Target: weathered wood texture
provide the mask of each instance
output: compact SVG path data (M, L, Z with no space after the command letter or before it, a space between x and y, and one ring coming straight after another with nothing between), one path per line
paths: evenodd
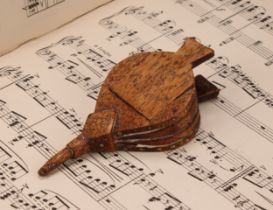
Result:
M160 151L168 149L173 149L186 143L193 138L198 130L200 122L200 115L198 105L198 99L203 101L217 96L219 91L216 87L201 76L194 78L192 68L200 64L214 55L213 50L202 45L193 38L188 38L183 45L176 53L168 52L147 52L134 55L125 59L115 66L110 73L102 86L96 105L95 113L89 115L81 135L68 144L66 148L61 152L65 158L69 157L74 158L79 156L89 151L113 151L117 150L150 151ZM45 175L51 170L64 160L57 154L39 171L40 175ZM58 164L54 164L54 159L57 159Z

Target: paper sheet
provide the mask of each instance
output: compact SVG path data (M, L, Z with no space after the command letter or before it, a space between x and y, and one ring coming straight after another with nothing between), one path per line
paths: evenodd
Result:
M35 38L53 30L76 18L105 3L111 0L79 0L75 1L71 0L12 0L14 1L6 0L1 0L0 5L0 55L10 51L17 47L19 45L31 39Z
M273 32L272 25L273 3L269 0L181 0L135 1L117 0L46 36L25 45L0 59L0 189L1 209L128 209L174 209L193 210L216 209L268 210L273 209L273 88L272 82L273 60ZM212 46L216 53L215 57L193 70L197 74L203 74L221 89L220 96L215 100L200 104L202 122L198 135L187 145L172 151L153 153L138 152L90 153L77 160L73 160L65 164L50 177L42 178L37 175L38 168L52 155L78 134L87 115L93 111L100 86L109 71L115 64L129 55L141 51L152 51L156 50L175 51L182 45L184 38L193 35L204 44Z

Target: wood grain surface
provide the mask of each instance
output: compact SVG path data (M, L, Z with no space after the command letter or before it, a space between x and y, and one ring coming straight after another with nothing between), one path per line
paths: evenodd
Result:
M119 150L142 151L160 151L169 149L173 149L186 143L191 140L199 129L200 121L200 116L198 100L204 101L218 96L219 90L202 76L194 77L192 68L211 58L214 54L213 50L199 43L193 38L188 38L180 49L176 52L148 52L136 54L127 58L116 65L109 74L102 86L97 102L95 112L88 116L82 134L68 144L66 148L50 160L43 167L40 171L40 175L45 175L57 165L70 158L78 157L83 154L90 151L103 152Z

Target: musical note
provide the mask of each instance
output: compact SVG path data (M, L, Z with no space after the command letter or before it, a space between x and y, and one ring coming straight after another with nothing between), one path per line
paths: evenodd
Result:
M132 29L130 29L124 28L113 21L107 21L106 23L105 19L102 21L100 21L101 26L109 30L109 31L113 34L109 36L108 40L110 41L115 38L117 37L117 38L121 39L121 43L118 45L122 47L128 45L133 47L139 51L139 52L150 51L154 51L154 49L151 45L147 43L138 36L138 32ZM109 27L109 23L111 23L111 25L115 24L115 27ZM119 30L117 32L117 29L121 29Z
M273 129L267 125L261 122L257 119L252 116L246 112L244 112L237 106L226 98L225 98L221 96L215 101L213 103L220 108L230 115L234 117L234 118L248 127L253 131L255 132L267 140L271 142L272 142L273 136Z
M100 199L115 189L117 184L121 185L123 180L119 175L115 175L119 181L118 183L113 182L112 178L109 178L107 169L103 179L99 173L100 169L94 171L94 165L86 160L79 159L65 164L62 171L70 177L71 179L76 181L85 191L88 189L88 194L96 199ZM1 112L2 120L7 119L3 117L9 116L9 120L5 123L15 122L23 128L21 131L17 129L18 137L12 140L12 144L23 140L27 142L27 148L33 148L39 152L44 156L48 158L50 155L54 154L55 149L47 142L47 137L27 125L25 121L27 118L9 109L4 101L1 101ZM69 112L64 110L57 102L50 97L48 93L42 90L40 86L35 83L35 77L30 76L15 83L17 87L18 87L26 93L44 108L56 115L56 118L64 124L70 129L71 129L75 123L78 127L81 127L81 123ZM110 167L117 172L110 172L112 175L118 172L133 179L143 174L143 169L131 163L121 156L114 156L114 159L108 159ZM18 172L19 166L15 166L13 162L13 165L4 165L4 167L10 170L10 174L16 173L18 177L22 174ZM18 205L17 201L13 205L14 206ZM17 119L16 121L12 119Z
M188 1L180 0L175 1L175 2L196 15L201 18L198 22L199 24L208 23L230 36L227 40L223 41L220 45L221 46L228 44L232 41L235 40L242 45L266 60L265 63L266 66L270 66L270 62L272 59L273 54L273 50L267 47L263 41L254 39L246 33L243 32L251 26L257 24L262 20L265 15L265 11L262 8L252 4L250 1L242 2L232 1L222 4L218 7L212 9L208 9L202 6L195 0L186 0ZM236 26L234 26L235 19L237 16L241 16L245 17L246 22L238 26L238 20ZM230 15L225 8L231 9L234 13ZM223 14L227 13L226 18ZM220 12L221 16L217 14Z
M138 168L134 165L130 164L129 162L125 162L121 159L116 159L116 160L110 163L109 166L119 171L127 176L140 176L138 175L142 174L143 169L142 168Z
M17 180L26 175L29 171L29 170L25 162L16 154L3 142L0 139L0 173L3 178L4 176L4 180L9 180L13 182Z
M211 171L202 166L201 164L196 161L196 157L189 155L185 152L181 150L179 151L175 151L168 154L167 158L172 161L184 167L188 170L188 174L199 181L207 183L208 185L213 187L214 188L215 188L224 182Z
M10 204L12 205L9 205L15 209L19 209L28 210L26 209L31 208L31 204L25 200L20 198L21 199L16 199L16 201Z
M59 41L35 52L46 61L50 64L49 69L57 69L64 75L66 80L78 86L85 91L90 98L96 99L96 93L94 93L94 89L100 88L100 86L104 80L110 69L112 69L115 64L111 59L106 58L88 46L85 42L81 37L75 37L71 36L69 37L65 37ZM49 49L60 45L66 47L70 47L73 51L71 58L67 60L63 59ZM90 71L90 75L88 76L83 75L80 70L83 66ZM73 60L77 57L77 61Z
M258 169L259 168L255 168L252 170L247 174L243 177L246 180L259 187L260 188L265 188L269 190L273 188L273 177L268 175L264 172Z
M97 100L101 87L102 86L99 86L95 88L90 91L87 96L91 97L92 99Z
M184 31L183 29L178 29L168 34L166 37L177 45L180 46L181 46L185 39L186 38L184 34L183 35Z
M14 197L13 198L17 196L17 192L15 187L13 185L12 187L5 190L0 193L0 199L3 200L10 199L10 197ZM5 187L8 187L6 184Z
M2 165L2 169L12 181L14 181L23 176L27 173L29 172L21 165L21 164L16 161L9 163L3 163Z
M75 132L79 132L80 129L81 131L83 124L82 126L82 122L81 122L76 118L75 114L72 114L65 110L62 110L62 111L57 114L59 115L56 115L56 118L64 125L69 129L74 131Z
M238 185L236 182L232 182L229 180L237 180L237 181L241 178L269 191L272 187L272 177L261 171L256 168L255 166L238 154L231 150L217 139L214 135L203 130L201 130L197 135L195 141L197 143L202 147L207 148L207 152L217 160L222 159L232 166L226 167L222 167L223 161L219 162L219 168L215 171L210 170L203 166L198 160L199 158L190 154L186 149L181 148L174 150L176 151L167 152L167 158L177 164L184 167L188 171L188 175L201 182L203 182L214 189L224 197L234 204L235 208L245 209L255 209L254 207L259 209L259 205L255 204L238 190L237 191ZM230 177L235 177L225 180L221 179L218 174L224 173L219 171L219 169L231 173L236 173L237 175ZM207 159L212 163L214 162ZM264 209L261 206L260 209Z
M80 208L59 194L56 193L52 191L46 190L42 190L36 193L29 193L28 196L31 200L35 202L35 207L39 206L39 208L48 208L53 210L54 209L60 209L69 210L67 209L79 210Z
M129 29L123 26L116 23L112 20L109 20L122 14L126 16L131 16L135 18L148 26L157 32L162 34L151 41L155 41L163 37L167 38L176 44L180 46L184 41L185 37L183 34L184 30L180 28L176 30L176 24L174 20L167 19L163 21L157 18L164 13L162 12L164 11L152 12L145 11L143 6L137 7L132 6L123 9L107 18L105 18L100 21L100 25L106 28L114 34L109 36L108 40L110 41L115 38L118 37L123 41L120 45L122 46L129 45L137 49L138 52L155 51L155 49L147 42L146 42L137 36L138 32L132 29ZM109 25L114 25L114 27L109 27ZM156 49L159 51L161 49Z
M107 196L106 198L100 200L100 204L106 208L107 210L107 208L111 209L110 208L122 210L126 210L127 208L123 205L116 200L118 199L116 199L111 196Z
M156 208L173 209L177 209L190 210L190 208L179 199L177 198L173 195L168 192L154 181L153 181L152 177L156 175L156 173L150 173L150 174L140 177L136 182L135 180L134 185L139 186L144 190L150 194L150 196L147 201L147 204L144 205L149 209ZM156 204L160 204L159 206Z
M254 0L186 0L160 1L156 4L142 0L136 5L121 0L100 8L76 22L81 27L65 27L44 38L42 42L38 39L15 52L2 58L0 70L0 126L3 130L0 145L0 198L3 208L27 210L34 209L85 209L91 206L107 209L192 209L222 209L261 210L270 209L273 192L271 147L273 140L272 114L273 98L269 80L263 84L263 79L271 78L271 69L273 62L273 47L271 42L273 34L273 20L266 2L254 3ZM59 172L53 175L49 182L34 176L36 167L31 157L47 159L56 153L58 147L68 138L73 139L80 131L87 110L93 109L103 83L110 71L120 59L136 53L150 51L173 51L181 47L186 37L196 35L198 40L215 49L216 56L194 70L195 74L203 74L222 91L217 99L200 104L202 118L201 127L193 140L181 148L154 154L138 152L91 153L78 159L70 160L58 168ZM56 1L35 1L25 0L25 5L31 5L32 9L24 8L29 15L37 14L48 5L55 6ZM130 193L139 197L126 199ZM69 107L80 101L80 107ZM251 70L251 62L255 62L255 69ZM236 130L237 123L243 130ZM207 192L206 199L203 199L203 192ZM32 111L43 111L37 115ZM92 36L93 31L100 33ZM248 139L250 144L243 145Z
M42 0L36 1L38 0L26 0L25 3L25 7L23 8L26 12L27 17L30 17L41 12L54 6L61 3L65 2L65 0L56 0L50 1L46 0Z
M206 148L206 150L212 158L210 161L212 163L219 166L220 168L233 173L238 173L251 166L251 165L248 161L237 154L235 153L217 139L215 137L212 133L208 133L204 131L201 130L197 135L194 142L198 142L201 146Z
M61 167L62 171L81 187L91 196L98 199L105 196L105 194L114 189L114 185L112 184L108 185L105 180L94 174L98 174L102 171L100 169L94 170L93 164L84 160L71 160L69 165L65 165L65 167ZM28 148L32 148L36 150L47 159L54 154L56 150L47 142L46 137L30 127L24 122L17 123L25 128L25 129L21 131L12 127L16 132L20 134L20 139L18 136L18 139L26 141ZM5 179L9 179L14 182L28 172L27 167L19 161L12 161L9 163L0 163L3 170L2 174L6 176L2 177ZM6 115L10 115L10 113L16 113L10 110L4 102L1 107L3 111ZM10 157L10 153L3 152L2 153L0 149L0 155L2 155L3 161ZM16 193L16 190L13 194L9 191L3 195L3 198L7 198L12 195ZM105 176L104 178L109 180L109 183L113 182L106 173ZM105 190L100 190L103 186ZM102 193L98 195L98 193L96 193L101 191ZM81 164L80 168L77 166ZM81 171L84 170L84 173ZM92 177L92 180L89 178ZM88 188L89 190L85 189Z
M15 85L21 89L26 93L51 114L57 118L61 123L74 132L78 132L82 128L82 124L78 118L77 120L76 114L73 114L66 110L61 106L49 95L47 91L42 90L39 85L34 82L35 77L31 75L29 76L24 76L23 72L20 69L20 73L23 78L18 81L13 77L9 78L13 83L15 80ZM3 120L6 120L9 125L14 127L18 124L21 130L27 129L22 122L27 118L12 111L8 114L2 114ZM17 68L11 73L17 75L17 71L21 68Z

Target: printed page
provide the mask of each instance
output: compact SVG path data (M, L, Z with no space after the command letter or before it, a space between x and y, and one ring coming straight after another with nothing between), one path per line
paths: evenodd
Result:
M197 210L212 209L268 210L273 209L273 87L273 24L272 20L273 8L271 0L160 0L156 1L148 0L117 0L90 13L64 27L36 40L32 41L0 59L0 195L1 209L86 209L134 209L153 210L164 209ZM143 51L175 51L182 46L185 38L192 36L215 50L215 57L194 69L194 75L202 74L221 89L219 98L200 104L201 126L196 137L185 146L165 152L135 152L89 153L80 158L66 162L48 177L39 177L37 172L44 162L79 134L85 120L89 113L93 112L101 85L113 66L128 56Z
M0 5L0 51L0 55L1 55L12 50L21 44L31 39L35 38L55 29L76 18L79 16L84 14L97 7L110 1L111 0L76 0L78 1L72 0L12 0L14 1L6 0L1 0Z

